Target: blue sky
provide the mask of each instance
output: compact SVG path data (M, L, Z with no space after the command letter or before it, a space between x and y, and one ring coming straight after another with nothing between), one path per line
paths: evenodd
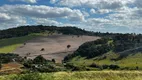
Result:
M108 32L121 33L142 33L142 0L1 0L0 3L0 29L5 29L19 26L24 25L47 25L66 26L75 26L84 29L92 31Z

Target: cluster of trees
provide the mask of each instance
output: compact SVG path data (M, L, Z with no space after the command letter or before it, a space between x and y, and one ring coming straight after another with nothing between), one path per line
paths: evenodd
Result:
M130 34L118 34L120 35L116 35L112 37L113 36L106 38L107 37L99 39L95 41L87 42L80 46L77 50L77 51L74 52L74 54L71 54L65 57L64 60L65 62L73 58L74 57L79 56L89 58L94 58L94 57L102 55L110 51L112 51L116 53L122 52L126 50L136 48L141 46L142 44L142 35L138 34L140 35Z
M14 62L19 62L23 61L23 58L21 57L17 54L10 53L4 54L6 53L0 53L0 63L2 64L11 62L16 61Z
M58 71L65 70L63 66L57 66L56 62L55 64L55 59L53 59L50 61L51 60L46 60L45 58L40 55L36 57L32 60L33 59L28 59L20 57L18 54L8 53L7 54L1 53L0 56L0 70L2 68L2 64L6 64L10 62L16 62L20 64L23 64L24 68L28 70L27 71L34 72L38 71L36 72L53 72Z
M90 66L90 67L97 68L102 69L100 70L105 69L109 69L116 70L121 68L117 65L112 64L110 65L98 65L94 63L93 62Z
M130 49L141 46L142 44L142 35L126 34L122 34L124 35L118 35L114 37L113 36L114 46L114 51L116 52L120 52L125 50Z
M108 42L112 40L111 39L103 38L101 39L99 39L95 41L87 42L80 46L74 53L75 54L71 54L65 57L64 60L65 62L73 58L74 57L79 56L89 58L93 58L100 55L104 54L111 50L113 46L112 45L112 44Z
M21 57L17 54L10 53L4 54L6 53L0 53L0 70L2 68L2 64L5 64L11 62L19 62L23 61L23 58Z
M57 68L57 66L54 59L51 60L53 61L47 60L42 56L40 55L38 56L32 60L33 59L28 59L23 62L23 64L25 67L26 68L30 70L30 71L37 72L35 71L40 72L53 72L62 71L63 69L63 68L58 66Z

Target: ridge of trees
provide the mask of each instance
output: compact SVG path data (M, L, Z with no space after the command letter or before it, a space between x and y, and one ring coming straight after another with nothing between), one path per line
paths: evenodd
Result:
M87 35L94 36L109 37L115 37L117 35L123 35L125 34L119 33L107 33L109 32L105 33L98 32L86 31L86 30L71 26L58 27L56 26L51 26L35 25L27 26L29 25L25 26L22 26L14 28L7 29L3 30L0 30L0 39L8 38L17 37L25 36L33 33L38 33L47 31L52 32L56 32L68 35ZM136 34L132 34L128 33L125 35L136 35ZM137 34L139 35L140 35L142 36L141 34Z
M0 30L0 39L6 38L19 37L28 35L34 33L38 33L47 31L51 32L55 32L56 31L63 34L69 34L76 35L80 35L91 34L89 33L91 32L87 31L74 27L68 27L70 26L66 27L62 27L50 26L36 25L34 26L22 26L14 28L12 28L4 30Z

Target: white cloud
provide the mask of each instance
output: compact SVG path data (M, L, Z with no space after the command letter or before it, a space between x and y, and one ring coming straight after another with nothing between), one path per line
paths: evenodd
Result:
M134 2L134 0L60 0L58 4L63 6L76 7L87 7L92 8L107 9L115 9L123 7L123 6L128 4Z
M52 4L55 4L58 0L50 0L51 5Z
M9 0L13 2L16 1L20 1L30 3L37 3L37 0Z
M90 14L88 12L84 11L82 11L83 15L86 17L90 16Z
M23 18L19 16L14 15L10 15L6 13L0 13L0 25L1 25L0 29L3 29L17 26L21 25L26 24L26 20Z
M95 9L91 9L90 12L91 14L95 14L96 13Z
M29 19L35 22L32 22L32 24L41 24L46 25L44 24L51 25L62 25L66 24L66 25L70 23L66 23L62 24L61 22L56 21L56 19L60 19L65 20L69 22L73 22L75 23L85 21L85 16L89 16L90 15L86 13L88 12L83 11L81 12L80 10L76 9L72 9L64 7L62 8L56 7L52 7L41 5L42 6L34 5L5 5L0 7L0 21L1 29L4 28L9 27L7 26L11 27L21 25L25 25L29 23L30 25Z
M96 30L103 31L110 31L108 30L115 31L119 31L120 29L131 30L139 31L142 30L142 0L49 0L51 4L55 4L54 7L43 5L8 5L0 6L0 25L3 26L11 26L30 23L29 20L34 21L32 24L54 25L61 26L69 26L67 25L74 26L78 26L78 27L96 31ZM15 1L25 1L29 3L35 3L38 1L36 0L12 0ZM90 11L87 10L91 9L90 10ZM28 17L28 21L27 19Z
M65 8L64 6L64 8L52 7L41 5L42 6L32 5L34 6L30 5L7 5L0 7L1 12L4 11L2 12L7 12L11 14L14 14L22 16L34 17L39 18L66 18L70 20L77 21L82 21L84 20L84 16L80 10L74 9L73 10L69 8Z
M108 13L112 11L111 10L105 9L101 9L97 11L97 13L102 14Z
M51 26L52 25L59 26L63 24L60 22L58 22L54 20L41 18L31 18L36 21L34 22L38 25L42 24L43 25L50 25Z

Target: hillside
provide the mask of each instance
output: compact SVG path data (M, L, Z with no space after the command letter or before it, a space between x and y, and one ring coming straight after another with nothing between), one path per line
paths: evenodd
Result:
M22 73L37 72L37 73L41 72L41 75L45 75L42 72L46 73L47 72L72 71L90 71L109 70L142 70L142 36L141 34L128 34L108 33L90 32L78 28L72 27L64 27L48 26L44 26L38 25L40 26L25 26L4 30L0 31L0 35L2 35L0 41L0 62L1 60L0 69L0 74L7 74L18 73L18 74ZM120 74L114 72L113 75L117 75L113 78L115 79L115 77L122 77L118 75ZM62 72L67 75L71 75L76 74L76 73L67 73ZM77 77L71 76L71 78L79 80L81 79ZM91 74L95 75L96 72L91 73L89 72L87 74L92 75ZM77 73L78 74L83 75L87 73ZM106 72L103 72L99 75L101 76ZM55 74L50 74L48 75L52 76ZM103 77L105 78L99 80L103 80L107 77ZM13 35L12 34L11 36L12 32L14 32ZM13 66L13 65L17 65L18 66ZM111 74L109 78L112 76ZM7 53L9 54L4 54Z
M35 25L31 26L19 26L21 27L12 28L4 30L0 30L0 39L8 38L19 37L25 36L28 35L35 33L40 33L47 32L49 34L55 33L55 32L64 34L69 35L67 34L78 35L91 35L92 33L93 32L86 31L76 27L67 26L65 27L49 26L38 25Z
M24 26L13 28L8 29L4 30L0 30L0 53L8 53L12 52L17 48L23 44L27 41L35 38L41 36L45 36L52 35L56 33L57 34L73 35L90 35L93 33L88 31L87 31L74 27L64 27L48 26L37 25L33 26L35 25L31 26Z
M71 69L83 69L87 68L92 69L94 68L98 70L105 69L121 69L121 70L125 69L133 70L138 69L142 70L142 65L141 61L142 55L142 37L139 35L129 35L123 34L125 35L120 35L110 38L106 38L98 39L98 40L85 43L79 47L75 53L70 55L66 56L64 60L68 67L69 66L75 67Z
M0 39L0 53L8 53L12 52L17 48L23 44L25 42L34 38L39 37L37 36L42 36L42 34L38 33L40 34L32 34L24 36L11 38L4 39Z
M43 55L44 58L50 60L54 59L57 61L55 62L60 62L61 63L65 56L68 56L66 55L71 54L78 49L78 47L84 43L89 41L93 41L99 39L99 37L91 36L85 36L69 35L64 35L54 34L56 35L42 36L29 40L25 42L26 43L20 46L15 50L11 53L15 53L18 54L23 57L27 56L25 57L29 58L34 59L35 57L39 55ZM67 49L67 45L70 45L69 49L68 47ZM45 50L42 50L43 49Z

